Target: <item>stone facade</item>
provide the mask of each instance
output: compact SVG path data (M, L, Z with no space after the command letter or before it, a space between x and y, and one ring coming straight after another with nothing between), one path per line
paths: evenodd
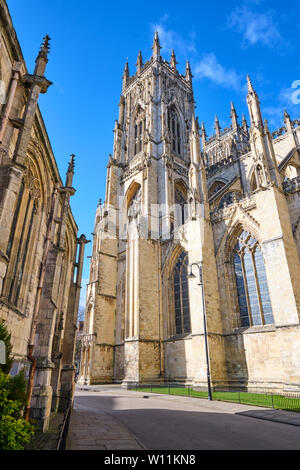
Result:
M0 106L0 319L5 321L11 333L14 357L15 361L11 373L15 374L24 366L29 380L28 385L30 399L27 412L41 428L46 429L51 411L55 411L60 404L57 396L65 397L73 393L75 368L74 361L74 349L84 247L86 240L84 236L77 238L77 227L70 209L69 199L76 192L72 186L74 171L74 158L72 154L64 185L61 179L40 110L37 103L40 93L46 93L51 83L44 75L48 59L50 38L46 35L39 52L33 74L28 72L5 0L0 0L0 79L5 94Z
M125 67L119 117L115 124L114 155L109 157L105 203L97 206L90 274L87 293L85 326L80 381L84 383L122 382L126 386L135 383L176 381L206 387L206 369L204 325L207 325L209 360L213 388L236 387L249 389L300 390L300 293L299 289L300 211L299 189L300 173L299 145L300 120L292 121L285 111L284 126L271 134L267 122L262 119L259 100L248 76L247 102L250 118L250 127L244 115L240 124L235 108L231 103L231 125L222 131L216 116L214 136L207 138L204 123L200 127L195 116L191 69L187 62L185 76L177 72L174 51L169 63L161 57L159 39L156 32L151 59L144 64L139 52L136 74L130 77L128 63ZM204 296L197 280L198 274L192 263L197 263L202 273ZM191 268L196 279L187 275Z

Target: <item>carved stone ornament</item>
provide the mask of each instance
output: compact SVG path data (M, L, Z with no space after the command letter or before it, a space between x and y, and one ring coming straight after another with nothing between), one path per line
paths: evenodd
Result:
M38 199L42 196L41 195L40 183L38 178L34 176L32 169L32 164L28 158L27 158L25 162L26 169L24 172L24 180L25 188L26 186L29 190L33 199Z

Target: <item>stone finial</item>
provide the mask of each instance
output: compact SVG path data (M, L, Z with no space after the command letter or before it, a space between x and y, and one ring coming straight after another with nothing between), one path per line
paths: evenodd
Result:
M44 38L43 42L41 45L40 50L35 62L36 64L34 74L36 76L43 77L45 72L46 66L48 62L48 56L50 49L50 38L47 34ZM51 83L50 81L49 84Z
M205 127L203 121L201 124L201 137L203 142L207 141L206 140L206 132Z
M232 125L234 128L238 127L238 118L233 102L231 102L231 111L230 118L231 116Z
M130 77L129 72L129 68L128 61L126 61L123 74L122 78L123 80L123 90L127 85Z
M242 114L242 127L243 129L247 134L248 130L248 125L244 114Z
M290 116L287 112L288 111L284 110L284 121L286 128L287 132L291 132L292 130L292 122Z
M179 63L176 60L176 55L175 57L174 49L172 49L171 57L170 62L171 68L175 70L176 70L176 65Z
M254 92L253 86L251 82L249 74L247 74L247 82L248 92Z
M47 63L48 61L48 55L50 51L50 41L51 39L49 35L46 35L43 39L43 41L41 45L39 53L37 57L36 61L40 58L44 59Z
M139 51L137 59L136 68L137 66L137 74L140 74L142 70L143 66L143 61L141 51Z
M71 154L67 172L66 175L66 186L67 188L71 188L72 186L74 173L75 165L75 155L73 154Z
M158 33L159 32L155 31L154 40L152 48L153 52L152 57L155 59L159 59L160 57L160 50L161 48Z
M269 129L268 123L267 119L264 119L264 129L265 133L269 133L270 132Z
M219 121L217 115L215 117L215 123L214 128L216 132L216 136L219 136L220 134L220 126Z
M185 80L189 83L191 84L192 82L192 78L193 76L191 72L191 69L189 61L187 59L185 74Z

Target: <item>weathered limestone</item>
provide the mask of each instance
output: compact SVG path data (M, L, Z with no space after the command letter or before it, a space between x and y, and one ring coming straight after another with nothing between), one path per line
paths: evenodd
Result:
M90 281L87 295L85 332L80 381L84 383L121 382L128 388L135 383L174 381L207 387L203 302L205 307L211 381L213 388L229 388L263 389L285 391L300 390L299 361L299 319L300 187L299 120L292 121L286 111L284 117L285 127L272 134L262 116L259 99L249 78L247 101L250 118L250 128L244 116L240 125L235 107L231 102L231 125L223 131L216 116L214 135L208 139L203 122L201 126L201 151L198 119L195 119L191 69L188 62L184 76L179 73L174 50L169 65L160 55L160 44L157 32L154 38L152 58L144 64L139 53L136 74L131 77L126 63L118 119L115 124L114 153L109 159L105 204L97 207ZM196 268L195 263L202 269L204 300ZM187 279L189 265L193 265L195 279Z
M56 410L59 404L57 396L72 392L74 383L74 355L75 333L83 259L83 247L78 261L75 259L77 242L84 246L85 240L77 238L77 227L70 209L70 197L75 191L72 187L74 168L74 156L71 157L65 186L61 180L38 104L39 95L46 92L51 83L44 77L49 51L49 36L45 37L37 58L34 74L28 73L5 0L0 0L0 40L1 60L0 79L6 84L6 105L0 105L0 318L6 322L11 333L15 361L11 373L15 374L23 367L28 380L29 400L26 415L34 418L42 430L47 428L51 409ZM77 262L77 277L74 283L74 262ZM65 372L67 365L72 372Z

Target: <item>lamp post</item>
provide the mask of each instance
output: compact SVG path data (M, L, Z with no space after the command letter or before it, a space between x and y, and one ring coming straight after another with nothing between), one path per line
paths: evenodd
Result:
M208 348L207 327L206 316L206 312L204 294L204 288L202 270L202 262L198 262L200 263L191 263L190 266L190 271L188 276L191 280L192 279L197 277L193 274L193 266L197 266L197 267L199 271L199 284L197 285L201 286L202 292L203 317L204 332L205 346L206 360L207 374L208 396L208 400L212 401L212 395L210 375L209 359Z

